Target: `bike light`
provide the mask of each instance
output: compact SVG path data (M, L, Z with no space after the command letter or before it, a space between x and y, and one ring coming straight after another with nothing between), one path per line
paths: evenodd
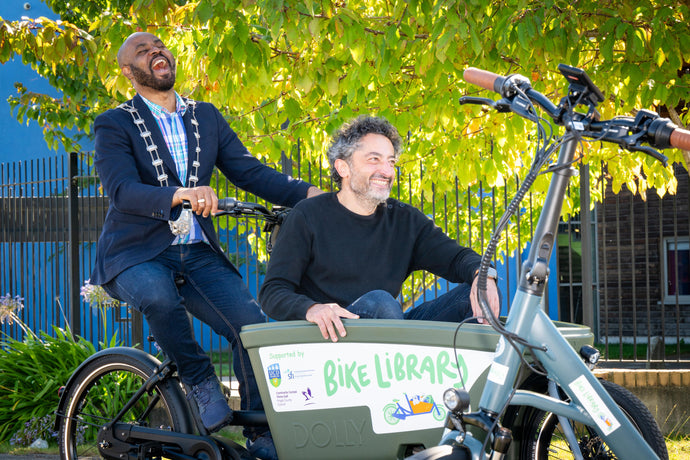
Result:
M596 365L600 358L600 352L596 348L589 345L583 345L580 349L580 354L587 364Z
M443 396L443 400L446 407L451 411L457 413L461 413L468 409L470 405L470 397L468 392L463 389L449 388L444 392Z

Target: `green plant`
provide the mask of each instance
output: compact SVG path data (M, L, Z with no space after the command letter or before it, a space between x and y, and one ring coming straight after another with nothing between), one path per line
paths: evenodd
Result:
M79 364L96 351L94 345L82 337L75 337L68 331L54 327L55 338L42 331L40 335L30 334L22 342L5 335L0 342L0 405L0 443L7 440L33 419L52 416L59 401L58 390L65 383Z

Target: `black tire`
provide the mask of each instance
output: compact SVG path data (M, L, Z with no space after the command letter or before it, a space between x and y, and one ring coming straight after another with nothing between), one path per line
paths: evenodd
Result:
M124 405L154 371L159 361L143 352L133 354L131 349L123 354L114 353L112 348L96 355L80 367L65 389L61 410L64 415L59 421L59 447L61 460L96 459L104 458L98 451L97 434L101 426L114 418ZM177 379L165 379L143 394L136 405L121 418L121 422L188 433L190 429L188 410Z
M526 428L526 437L521 458L536 460L561 459L570 459L574 458L555 414L535 409ZM654 418L647 408L633 393L618 385L604 380L599 380L606 390L650 446L657 454L661 460L668 460L668 453L663 436ZM573 428L585 460L601 460L618 458L599 437L593 427L574 423Z

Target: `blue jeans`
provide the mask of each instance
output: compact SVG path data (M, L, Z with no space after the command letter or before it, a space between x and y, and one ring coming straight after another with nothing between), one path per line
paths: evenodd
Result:
M225 337L232 345L234 373L239 383L242 409L264 410L247 352L242 345L239 335L241 327L247 324L265 322L266 318L241 277L225 258L204 243L173 245L152 260L130 267L102 287L112 296L126 302L144 315L153 336L160 347L177 365L180 378L187 385L197 384L216 372L208 356L193 337L193 330L187 312L207 324L217 333ZM245 428L245 436L250 437L253 429ZM174 281L181 276L185 284L179 285ZM257 434L267 430L257 427Z
M386 291L380 290L371 291L365 294L352 303L347 309L363 318L394 319L403 319L437 321L460 322L472 316L472 310L470 300L470 292L471 286L467 284L460 284L453 289L435 299L428 301L409 309L403 313L401 305L396 298Z

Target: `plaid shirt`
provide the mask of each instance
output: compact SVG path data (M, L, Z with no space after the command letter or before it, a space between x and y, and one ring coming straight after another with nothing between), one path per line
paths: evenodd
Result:
M176 109L174 113L171 113L166 109L150 101L142 96L142 98L150 110L156 120L165 140L167 146L174 160L179 178L182 183L186 183L187 177L188 150L187 145L187 139L183 121L183 117L187 109L185 102L179 94L175 93L176 99ZM196 215L193 214L193 225L188 235L178 235L175 239L172 244L189 244L203 241L209 243L197 221Z

